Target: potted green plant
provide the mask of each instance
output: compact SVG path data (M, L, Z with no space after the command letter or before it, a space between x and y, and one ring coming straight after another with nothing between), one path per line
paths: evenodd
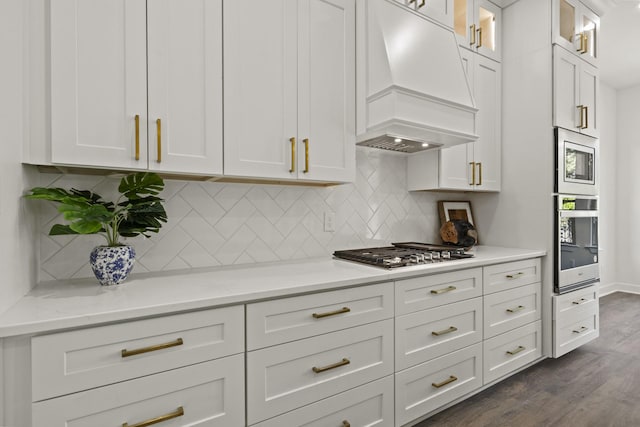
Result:
M47 200L59 203L58 210L69 224L54 224L48 235L91 234L102 234L108 244L94 248L90 255L90 263L95 276L102 285L115 285L123 282L131 271L135 261L135 250L129 245L125 245L120 242L120 237L134 237L140 235L148 237L148 233L156 233L167 220L167 215L162 204L163 200L157 196L164 189L164 183L161 177L154 173L141 172L122 177L118 189L120 196L115 202L106 201L99 195L86 190L34 187L25 198Z

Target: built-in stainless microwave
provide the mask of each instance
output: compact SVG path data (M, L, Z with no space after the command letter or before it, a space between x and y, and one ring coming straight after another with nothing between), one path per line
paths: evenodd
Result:
M564 129L556 128L557 158L556 193L562 194L593 195L597 195L597 182L598 146L597 139L588 136L573 132Z

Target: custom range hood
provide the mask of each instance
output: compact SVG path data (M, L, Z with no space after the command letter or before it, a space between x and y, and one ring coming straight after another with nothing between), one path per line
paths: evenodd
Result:
M393 0L357 0L357 144L372 147L409 153L429 149L447 147L476 140L475 127L476 108L463 66L456 38L453 30L435 23Z

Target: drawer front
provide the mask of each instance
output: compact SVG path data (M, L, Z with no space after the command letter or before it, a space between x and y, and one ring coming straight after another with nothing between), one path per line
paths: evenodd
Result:
M488 295L484 297L484 338L489 338L535 321L541 318L541 283L523 286L518 288Z
M251 352L247 354L248 401L247 414L249 425L297 408L393 373L393 319L387 320Z
M397 426L401 426L426 414L482 386L482 343L473 345L395 374L396 407L395 414Z
M448 273L438 274L397 281L395 294L396 308L396 315L406 314L417 311L481 296L483 291L482 284L482 268L476 268Z
M487 384L515 370L532 362L541 357L542 353L541 348L541 321L537 321L514 330L489 339L484 342L484 353L483 357L484 365L484 383Z
M331 426L340 427L349 426L385 427L393 425L394 411L394 377L390 375L384 378L303 407L255 425L253 427L278 427L289 426L322 427Z
M242 306L230 307L175 315L34 337L32 341L32 396L35 401L131 379L225 356L243 351L244 310ZM122 351L134 352L140 349L155 349L152 351L131 355Z
M396 352L395 357L396 371L401 370L481 341L482 337L482 297L472 299L440 307L413 313L396 318L395 328L396 334Z
M596 285L581 289L562 295L553 296L553 319L556 320L564 318L570 318L571 313L584 312L594 312L595 308L599 303L598 286Z
M245 425L244 414L244 355L236 355L220 359L91 390L32 404L33 420L33 427L84 427L133 425L165 415L168 421L158 425L177 426L211 426L228 427Z
M484 267L483 273L484 289L485 294L511 289L524 285L541 282L541 263L539 258L495 265Z
M553 343L553 356L558 357L578 347L591 341L599 336L599 312L596 310L589 312L581 311L577 313L573 313L565 318L558 319L553 321L554 334Z
M377 321L393 317L393 282L380 284L269 301L247 305L247 349L252 350L334 331Z

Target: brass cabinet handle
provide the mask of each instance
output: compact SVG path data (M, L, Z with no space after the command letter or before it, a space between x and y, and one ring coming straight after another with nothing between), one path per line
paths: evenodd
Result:
M580 34L580 47L581 45L579 52L582 54L584 54L588 52L588 35L584 32Z
M480 186L482 185L482 164L483 163L480 162L476 163L478 165L479 175L479 180L477 185Z
M318 319L336 315L350 312L351 311L349 307L344 307L341 309L329 312L321 313L314 313L313 312L312 317Z
M342 423L342 426L345 427L351 427L351 425L348 421L344 420Z
M303 172L304 173L308 173L309 171L309 140L310 139L306 138L302 140L305 145L305 168Z
M577 50L577 52L582 53L583 53L584 47L584 33L580 33L578 34L580 45L580 46Z
M179 338L174 341L170 342L131 350L123 349L121 352L121 357L123 358L145 353L156 351L172 347L183 345L183 338Z
M337 362L333 364L322 367L312 367L312 371L315 373L319 373L334 369L343 366L350 364L350 360L346 358L344 358L339 362Z
M518 346L515 350L507 351L505 352L509 355L514 355L526 349L525 348L524 346Z
M291 144L291 167L289 171L291 173L295 172L295 149L296 141L295 137L293 137L289 140Z
M444 330L438 331L434 331L433 330L432 335L437 336L439 336L454 332L458 330L458 328L452 326Z
M435 388L440 388L444 386L457 380L458 380L458 378L452 375L449 378L439 383L432 383L432 386Z
M409 0L409 4L415 3L417 1L415 0Z
M580 123L578 126L579 129L584 129L584 105L578 105L577 108L578 109L580 110Z
M472 179L471 186L475 186L476 184L475 176L476 177L475 171L475 167L476 163L474 162L469 162L470 167L471 165Z
M421 0L421 2L418 7L418 9L419 9L425 6L426 2L426 0Z
M514 313L523 310L525 307L521 305L520 305L515 308L512 308L505 310L509 313Z
M523 275L524 275L524 272L517 272L519 273L510 274L506 275L506 278L509 279L514 279L518 278Z
M478 34L478 42L477 46L478 48L482 47L482 29L480 26L477 30Z
M588 330L588 328L584 326L582 326L577 330L573 330L573 333L582 334L580 333L584 332Z
M161 119L158 118L156 121L157 131L157 163L161 163L162 159L162 147L161 126Z
M584 110L585 114L584 113L585 119L585 124L583 129L585 129L589 128L588 113L588 106L584 106Z
M133 424L123 423L121 427L146 427L175 418L179 417L184 415L184 410L181 405L176 411L147 420L139 423Z
M572 304L577 305L579 305L586 302L587 300L585 298L581 298L581 299L577 301L573 301Z
M475 24L473 24L469 27L470 29L470 43L468 43L472 46L476 44L476 28Z
M445 293L450 292L457 289L455 286L449 286L446 288L444 288L436 290L431 290L430 293L432 294L437 295Z
M135 159L137 162L140 158L140 115L136 114L134 119L135 121Z

